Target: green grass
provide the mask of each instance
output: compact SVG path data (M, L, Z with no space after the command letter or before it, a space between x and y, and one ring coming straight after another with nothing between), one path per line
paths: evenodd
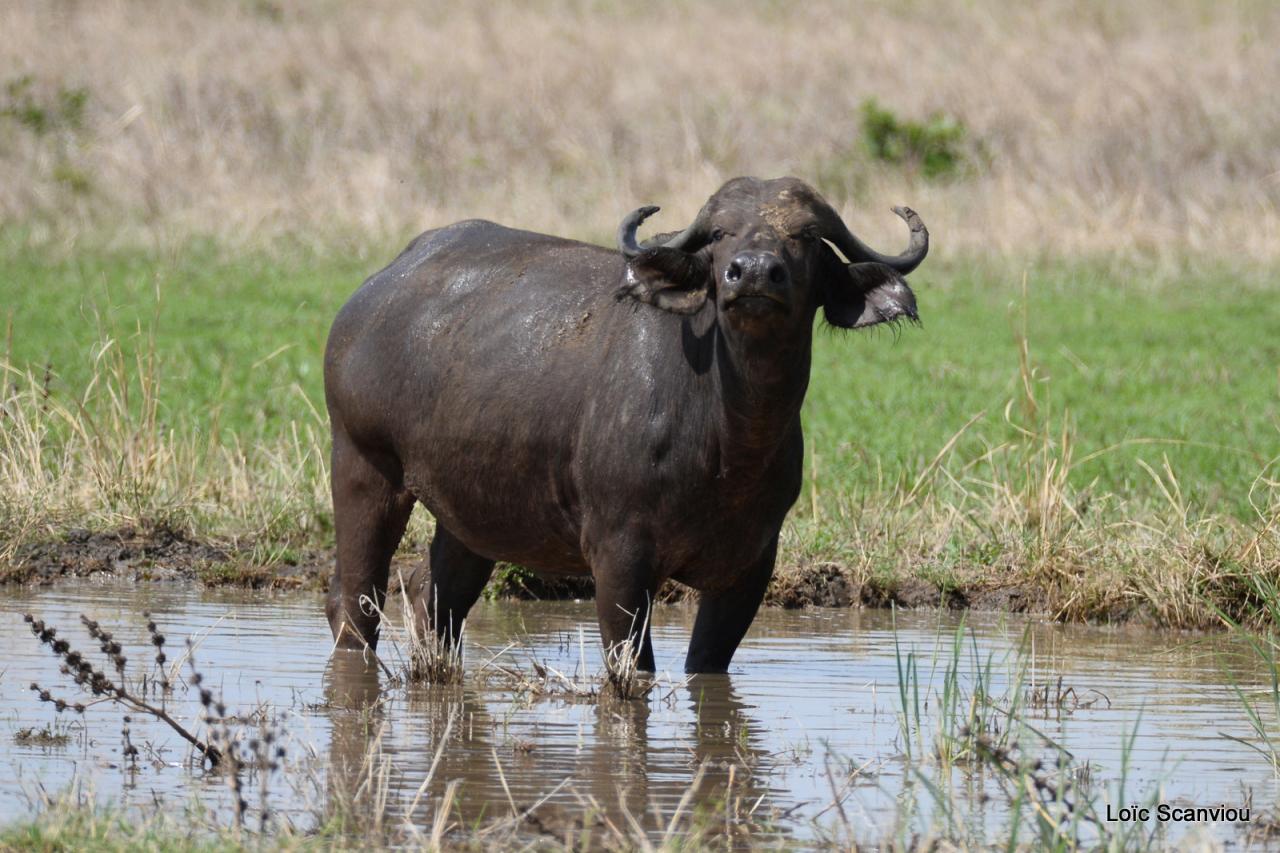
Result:
M297 851L320 851L366 849L389 849L389 845L382 838L361 838L344 832L342 820L329 820L307 833L278 828L267 835L212 822L212 811L169 801L151 811L78 799L66 793L43 804L34 817L0 825L0 853L62 853L66 851L100 851L104 853L230 853L247 850Z
M807 577L788 573L833 561L852 586L905 601L957 593L963 601L1009 586L1031 591L1021 604L1072 619L1145 617L1162 624L1201 626L1219 623L1219 611L1246 622L1266 621L1247 582L1258 573L1280 583L1280 493L1274 462L1280 453L1280 304L1270 295L1265 272L1092 263L992 264L935 260L913 278L925 326L856 333L817 328L812 384L804 414L807 432L806 489L784 533L777 589ZM97 252L61 259L9 248L0 293L8 313L10 379L0 437L0 576L18 546L75 527L161 524L231 541L258 581L282 555L332 544L320 359L329 322L350 293L393 249L358 258L294 254L225 256L208 246L166 255ZM405 546L421 549L430 523L419 516ZM235 581L217 569L208 580Z
M1073 486L1082 487L1096 480L1098 491L1160 500L1151 477L1136 463L1140 458L1158 468L1166 454L1186 494L1203 508L1248 515L1247 491L1265 463L1280 451L1280 307L1261 274L1245 280L1215 270L1189 271L1172 278L1100 266L1051 264L1026 267L1026 301L1022 294L1022 269L992 270L968 266L928 269L913 277L925 328L904 330L895 342L888 334L820 335L805 416L810 448L819 454L819 485L841 487L913 476L971 417L986 412L960 439L953 455L960 460L976 459L990 446L1015 437L1004 417L1005 404L1020 397L1016 332L1025 306L1031 361L1041 382L1036 394L1058 414L1068 413L1077 434Z
M1159 468L1165 455L1193 506L1248 516L1247 490L1266 462L1280 452L1280 309L1262 274L1239 276L1209 269L1173 275L1087 265L1044 264L1027 267L1027 334L1041 402L1070 417L1077 438L1071 484L1142 499L1161 500L1159 490L1138 459ZM11 362L41 375L51 365L53 390L79 393L93 373L92 355L103 331L131 348L153 331L160 372L160 420L184 430L226 430L247 436L281 435L322 408L321 354L328 325L338 308L379 260L245 257L226 259L207 249L164 259L136 253L97 254L49 263L33 252L9 256L0 283L0 319L11 322ZM1005 405L1020 396L1015 328L1023 312L1022 269L930 263L914 279L925 327L844 334L818 326L812 385L804 412L809 449L816 454L820 495L914 480L938 451L974 416L984 413L961 437L951 456L963 463L1016 436L1004 416Z
M63 804L28 822L16 822L0 828L0 851L45 851L55 853L59 851L92 850L107 853L134 851L211 853L244 849L228 833L226 838L214 838L185 831L174 822L140 821L122 810Z
M328 324L346 297L376 265L360 261L284 262L259 257L221 258L213 249L199 248L177 257L153 257L140 253L96 254L49 263L33 253L6 258L6 271L0 282L1 319L11 323L12 364L40 373L50 364L57 387L78 393L93 374L93 353L104 332L131 349L153 337L162 372L161 403L165 422L208 429L213 423L240 433L278 434L287 430L290 422L307 416L307 402L295 392L299 389L317 406L322 402L321 356Z

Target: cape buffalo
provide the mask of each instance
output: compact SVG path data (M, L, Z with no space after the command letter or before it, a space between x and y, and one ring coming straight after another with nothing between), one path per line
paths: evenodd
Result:
M375 646L379 616L367 604L384 600L390 562L416 501L437 519L428 562L407 582L418 622L451 642L500 559L543 573L592 574L599 626L606 649L629 639L638 645L640 669L654 669L647 610L659 585L669 577L702 593L684 669L689 672L724 672L753 619L774 569L780 527L801 489L803 449L800 410L809 380L814 317L819 308L832 326L851 329L917 317L914 296L903 278L927 255L928 232L913 210L894 208L911 229L910 245L902 255L884 256L863 245L819 194L797 178L766 180L743 177L720 187L686 229L637 244L636 229L657 207L642 207L622 220L617 250L472 220L425 232L354 294L333 322L325 357L325 390L332 427L332 482L337 544L336 568L325 609L339 649Z

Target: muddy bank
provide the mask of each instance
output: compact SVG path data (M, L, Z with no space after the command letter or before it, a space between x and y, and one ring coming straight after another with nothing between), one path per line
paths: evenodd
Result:
M100 576L139 581L187 581L209 586L280 589L325 590L332 570L332 552L326 548L290 553L284 557L253 545L201 540L183 531L163 527L149 528L124 527L108 531L70 530L60 538L18 548L0 574L9 583L48 585L63 579ZM854 606L991 610L1013 612L1052 612L1047 594L1026 585L979 583L961 587L943 587L921 578L906 576L856 578L849 570L829 561L797 565L780 565L765 599L768 606L787 608ZM518 567L499 564L485 596L526 600L570 600L593 598L594 584L590 578L539 576ZM696 592L670 581L659 592L660 601L677 602L696 598ZM421 560L414 555L401 555L392 563L392 587L400 576L407 578ZM1123 621L1133 614L1120 613L1098 614L1109 621Z
M186 532L164 526L141 528L127 526L107 531L69 530L61 537L18 547L0 570L0 578L10 583L46 585L62 579L102 576L140 581L155 580L197 581L210 586L232 585L253 588L307 588L318 585L329 556L320 550L301 559L263 561L262 553L250 545L202 540Z

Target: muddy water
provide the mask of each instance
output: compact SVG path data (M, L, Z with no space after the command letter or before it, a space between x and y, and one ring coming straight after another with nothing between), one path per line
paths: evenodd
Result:
M0 626L0 822L23 818L43 796L70 788L140 809L188 807L195 799L226 821L230 802L224 777L192 769L186 744L161 724L134 716L130 736L143 754L136 768L122 760L121 714L105 705L58 718L27 687L33 680L71 698L51 653L36 643L19 615L28 609L77 641L85 636L77 618L82 612L115 628L135 668L148 656L143 611L152 611L176 654L184 637L197 637L196 662L229 707L244 713L264 707L286 730L288 772L271 774L266 787L273 811L302 828L322 821L332 800L357 796L356 822L406 814L428 834L439 798L455 780L454 817L478 824L538 805L524 831L562 833L585 814L626 828L630 817L658 838L696 779L699 795L761 834L803 843L845 833L870 842L926 830L944 820L923 779L950 781L956 809L977 838L998 837L1009 803L995 772L942 771L931 755L941 691L959 617L949 613L869 611L762 611L729 677L664 678L644 702L599 701L527 690L501 671L533 676L532 657L568 675L602 670L590 603L481 603L467 626L467 681L456 688L404 688L358 660L329 661L329 634L314 596L202 591L184 586L99 586L87 582L8 595ZM989 668L988 694L1026 694L1026 681L1066 691L1065 708L1026 708L1021 714L1041 734L1066 746L1102 801L1121 805L1148 797L1182 806L1253 803L1254 818L1280 795L1271 767L1256 751L1223 735L1252 738L1228 674L1254 692L1270 681L1229 638L1059 626L971 613L958 669L968 690L976 668ZM672 606L654 618L658 665L679 672L693 611ZM904 733L898 668L911 652L917 661L923 727ZM60 746L18 742L17 732L56 721L69 740ZM197 726L198 703L180 688L168 702L175 715ZM1248 829L1225 823L1197 830L1229 841ZM1016 659L1020 647L1028 668L1019 687ZM249 779L251 815L260 791ZM1047 755L1024 733L1019 744ZM1171 840L1189 830L1170 825Z

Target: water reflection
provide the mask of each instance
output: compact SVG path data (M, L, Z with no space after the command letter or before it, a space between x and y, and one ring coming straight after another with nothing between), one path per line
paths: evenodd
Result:
M336 655L324 673L322 710L331 723L327 768L329 800L360 814L385 801L398 818L415 806L414 820L423 821L424 805L437 802L451 783L458 783L456 814L465 824L512 813L521 816L550 793L561 791L593 806L597 819L621 826L637 824L660 833L682 802L686 813L711 806L741 816L744 808L768 814L770 757L763 726L726 675L701 675L676 683L656 683L648 699L627 701L605 693L592 700L564 696L526 697L509 703L489 692L470 688L390 685L378 665L355 654ZM554 722L565 713L576 719L577 737L566 743ZM668 721L654 722L659 713L687 718L682 731L667 731ZM515 715L544 716L543 725L512 726ZM650 728L664 730L651 740Z
M376 776L381 770L378 744L383 736L387 718L380 682L381 678L377 663L358 654L335 654L324 674L322 708L330 723L329 744L326 779L326 817L355 820L359 829L369 832L372 826L359 826L360 816L373 814L376 803Z
M658 839L680 809L738 829L750 823L803 840L813 838L816 825L847 819L866 828L868 841L891 828L912 769L904 758L897 689L900 655L916 654L924 688L938 689L957 625L955 614L860 611L764 612L741 650L734 675L662 678L645 701L590 700L492 677L484 663L493 655L512 671L528 673L532 656L566 673L602 670L597 649L589 603L481 604L469 624L467 677L461 687L404 687L357 654L328 655L329 641L317 599L234 592L203 593L184 587L110 587L82 584L18 593L0 622L0 641L10 656L0 677L0 772L56 790L90 771L98 797L130 803L131 796L189 801L193 787L213 809L224 803L222 780L196 778L185 767L144 765L135 778L118 770L120 716L99 705L85 717L85 739L59 749L16 742L14 731L48 724L52 714L27 694L30 681L62 685L56 662L33 642L18 615L27 608L74 633L80 611L111 624L127 647L146 647L141 611L150 609L171 639L202 633L199 661L233 709L269 703L289 718L296 773L315 776L314 789L274 790L275 807L303 825L312 813L363 832L408 820L428 834L445 791L454 785L453 819L468 825L519 816L527 832L563 834L583 825L629 827L633 821ZM1219 732L1248 739L1251 733L1223 666L1250 689L1270 682L1228 638L1058 626L971 614L960 663L965 679L994 659L992 690L1008 689L1016 673L1004 664L1020 646L1029 650L1027 678L1041 684L1059 678L1078 695L1106 694L1108 699L1070 713L1037 713L1034 724L1090 764L1098 791L1118 777L1125 742L1140 716L1141 726L1128 752L1133 790L1162 783L1166 798L1196 804L1237 803L1252 790L1255 803L1273 803L1280 791L1264 758ZM997 826L1007 816L1007 802L995 779L977 772L955 775L951 795L963 801L972 820ZM686 610L660 609L654 635L660 661L678 660L687 638ZM181 749L164 727L136 718L132 737L178 757ZM0 821L28 812L18 784L0 784ZM189 722L198 709L190 697L175 696L172 709ZM846 819L829 804L847 782ZM931 747L933 721L926 720L925 751Z

